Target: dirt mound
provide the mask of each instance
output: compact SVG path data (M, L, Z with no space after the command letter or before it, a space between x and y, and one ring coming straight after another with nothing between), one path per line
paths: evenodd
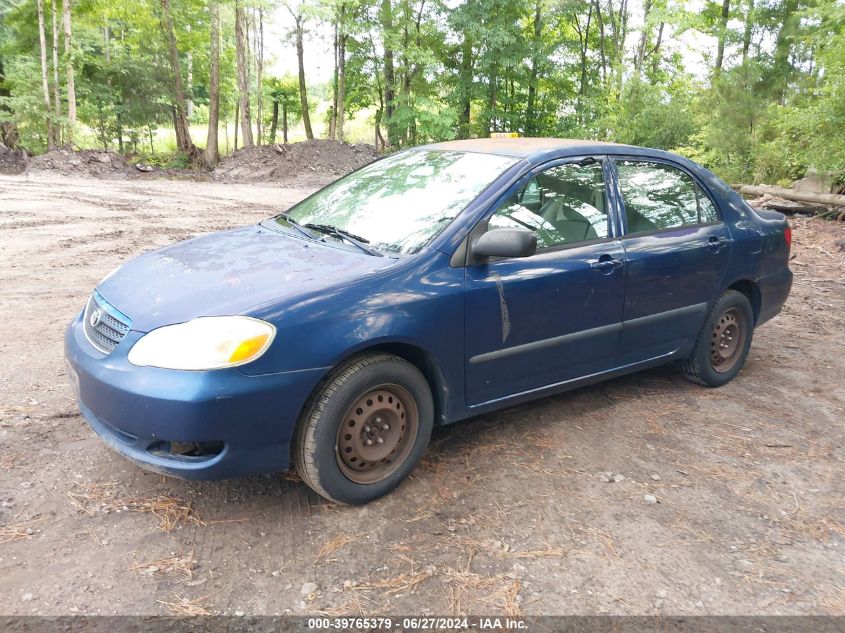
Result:
M19 174L25 171L29 161L29 157L24 149L12 149L0 142L0 174Z
M310 180L311 175L323 180L329 177L343 175L376 159L378 155L373 146L366 144L349 144L337 141L323 140L314 140L286 145L275 145L257 146L240 150L223 160L214 171L214 180L247 182L252 181L291 181Z
M50 151L31 160L29 167L30 172L47 171L66 175L87 176L94 176L104 178L126 178L133 175L137 175L138 170L117 153L103 150L87 150L75 151L60 149Z

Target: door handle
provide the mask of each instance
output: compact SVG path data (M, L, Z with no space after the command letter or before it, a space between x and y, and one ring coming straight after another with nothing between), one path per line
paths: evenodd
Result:
M623 261L616 258L610 255L602 255L599 259L590 262L590 267L601 272L609 273L623 265Z
M717 252L727 245L727 241L717 236L712 236L708 239L707 246L712 252Z

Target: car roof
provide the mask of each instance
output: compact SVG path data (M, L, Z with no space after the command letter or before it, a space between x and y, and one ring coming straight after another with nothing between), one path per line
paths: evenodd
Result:
M482 138L458 140L427 144L415 149L471 152L502 155L514 157L525 158L540 154L545 154L555 150L568 150L560 154L573 154L601 152L607 152L612 148L617 148L639 153L645 148L591 140L555 138L505 137L503 138Z
M667 160L685 167L707 182L710 186L723 189L728 188L717 177L700 165L680 155L663 150L638 146L582 139L511 137L479 138L433 143L412 148L412 150L455 151L481 153L505 156L520 159L534 165L561 158L596 155L616 155Z

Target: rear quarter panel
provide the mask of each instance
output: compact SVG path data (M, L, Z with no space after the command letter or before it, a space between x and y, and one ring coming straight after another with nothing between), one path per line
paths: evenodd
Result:
M792 274L788 266L790 251L785 235L788 223L784 214L765 211L759 212L751 208L738 194L713 175L713 183L711 187L720 199L720 206L726 216L731 219L731 229L735 240L732 264L724 286L729 287L738 282L751 281L758 294L755 299L758 326L779 313L791 290Z

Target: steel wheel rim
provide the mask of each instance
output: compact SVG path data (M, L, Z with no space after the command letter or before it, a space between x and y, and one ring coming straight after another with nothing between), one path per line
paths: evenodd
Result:
M338 465L343 474L353 482L361 484L372 484L383 480L397 470L407 457L416 441L419 424L419 415L416 401L405 388L392 384L383 384L369 389L352 403L344 415L337 434L336 455Z
M730 308L721 315L712 332L710 343L710 357L711 365L716 372L724 373L733 369L741 357L747 335L747 331L745 315L738 308Z

